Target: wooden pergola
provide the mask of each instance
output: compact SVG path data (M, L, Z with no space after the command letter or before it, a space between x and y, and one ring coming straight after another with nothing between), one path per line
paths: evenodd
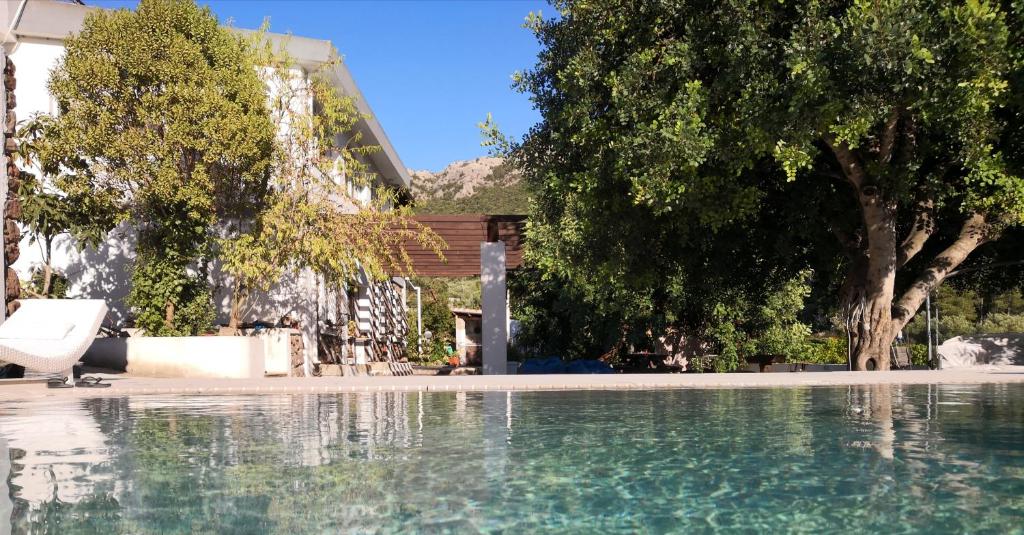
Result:
M459 277L480 276L481 284L482 333L482 368L484 374L507 374L507 348L509 329L508 295L506 283L507 271L522 266L525 217L520 215L421 215L414 218L420 224L431 229L445 241L444 259L440 259L433 251L422 248L413 240L406 241L403 245L411 261L413 272L420 276L445 277Z
M413 272L419 276L444 277L460 277L477 276L481 274L481 242L505 242L505 269L515 269L522 265L524 235L526 216L520 215L419 215L412 219L431 229L443 239L448 246L443 251L444 259L439 259L434 252L421 247L414 241L407 241L404 246L411 260Z

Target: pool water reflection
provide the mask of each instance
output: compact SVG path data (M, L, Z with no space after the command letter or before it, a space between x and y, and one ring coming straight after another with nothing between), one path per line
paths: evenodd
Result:
M823 388L549 392L422 393L250 396L155 396L18 403L0 407L0 533L46 532L75 533L433 532L558 531L583 532L757 531L1012 532L1024 517L1024 385L932 386Z

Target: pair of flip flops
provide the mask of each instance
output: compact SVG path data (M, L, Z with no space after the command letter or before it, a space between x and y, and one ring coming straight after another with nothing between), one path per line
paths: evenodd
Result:
M70 388L74 387L87 388L106 388L112 386L108 383L105 383L101 377L89 376L85 376L78 379L72 386L70 379L66 377L62 378L54 378L47 381L48 388Z

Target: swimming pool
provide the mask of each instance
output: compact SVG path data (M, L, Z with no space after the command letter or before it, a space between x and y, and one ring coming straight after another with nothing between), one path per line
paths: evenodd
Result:
M234 396L144 396L7 403L0 409L0 534L55 531L63 533L453 532L538 531L590 532L755 531L1013 532L1024 517L1024 384L965 386L884 386L636 391L333 394Z

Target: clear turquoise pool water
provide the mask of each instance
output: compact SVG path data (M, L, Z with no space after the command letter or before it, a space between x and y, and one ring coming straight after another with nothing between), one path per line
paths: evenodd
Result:
M192 533L603 532L908 532L1019 533L1024 525L1024 385L772 389L435 394L403 393L229 397L138 397L6 404L0 408L0 533Z

